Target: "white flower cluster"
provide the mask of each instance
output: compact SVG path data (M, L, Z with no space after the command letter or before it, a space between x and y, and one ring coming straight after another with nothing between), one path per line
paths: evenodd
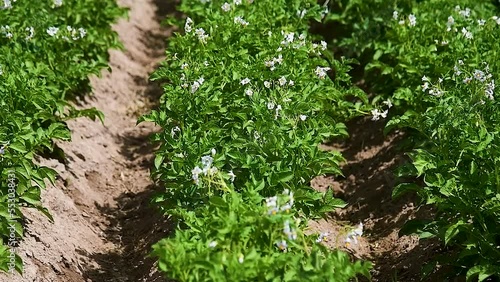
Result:
M266 205L268 208L268 214L271 215L275 215L277 214L279 210L278 203L278 198L277 196L273 196L273 197L266 198Z
M195 93L200 87L204 82L204 78L202 77L200 77L200 78L192 83L191 88L191 93Z
M285 220L284 225L283 231L286 236L287 236L289 240L295 240L297 239L297 235L296 231L292 228L291 229L289 220Z
M455 7L455 11L459 13L459 15L460 15L465 18L469 18L470 16L471 11L468 7L463 10L458 5ZM464 37L469 40L473 38L473 35L471 31L466 27L462 27L461 32ZM448 32L452 30L452 25L453 27L455 24L455 20L453 16L449 16L446 24L447 26L447 30ZM478 20L478 23L480 26L485 24L485 20ZM453 29L456 33L459 30L456 28Z
M296 13L299 18L302 19L303 19L307 12L307 10L305 9L301 10L297 10L297 13Z
M287 237L289 241L296 240L297 238L297 234L296 230L290 227L290 222L289 220L285 220L283 228L283 232ZM275 243L278 248L282 251L286 252L288 248L288 245L286 240L280 240ZM299 222L301 221L296 221Z
M180 132L182 130L178 127L180 126L176 126L172 128L171 131L171 137L174 138L176 134L176 132Z
M292 80L287 81L286 77L282 76L275 82L271 81L264 81L264 86L267 88L271 88L272 85L278 85L282 87L289 86L294 86L295 84L296 83Z
M249 83L250 83L250 79L248 78L246 78L240 81L241 86L242 85L245 85Z
M10 143L10 141L6 141L8 142L4 142L1 146L0 144L0 155L3 155L5 152L5 150Z
M325 78L327 74L326 72L332 69L329 67L323 67L317 66L316 71L315 69L315 73L320 79L324 79Z
M27 40L31 40L34 36L34 27L28 27L24 30L27 30L25 31L29 33L28 34L25 38Z
M73 40L77 40L85 37L87 32L86 31L84 28L80 28L76 29L70 26L67 26L66 28L69 33L70 33Z
M306 40L306 34L301 34L298 36L298 40L295 40L295 33L293 32L286 32L282 30L281 33L283 37L283 39L280 44L286 47L292 46L295 50L306 45L305 38Z
M247 25L248 27L249 22L245 21L242 17L238 16L234 18L234 23L237 24L241 24L241 25L246 27Z
M63 0L54 0L54 5L55 7L59 7L62 6L63 2Z
M439 85L433 85L430 80L429 78L424 75L422 78L423 84L421 87L424 92L428 91L429 94L435 96L441 96L444 92L437 86ZM440 83L444 80L441 78L439 78L438 82Z
M458 4L455 8L455 12L456 11L462 16L466 18L469 18L470 16L470 12L471 12L470 8L465 8L463 11L459 5Z
M221 9L225 12L226 12L230 11L231 7L229 3L225 2L221 7Z
M499 26L500 24L500 17L496 16L493 16L492 18Z
M281 109L282 111L282 106L279 104L276 105L274 102L270 101L267 104L267 108L270 110L275 110L275 118L276 120L279 116Z
M67 35L71 36L72 39L76 41L76 40L84 38L86 36L87 32L84 28L79 28L77 29L70 26L66 26L67 34ZM59 36L60 30L58 27L50 26L46 31L51 37L55 37L58 38ZM69 39L65 34L62 34L62 38L66 40L70 40Z
M284 240L280 240L282 241L278 241L276 244L279 249L283 251L286 251L288 247L287 242Z
M193 180L198 186L199 184L199 178L200 174L207 176L213 175L218 172L218 171L217 167L212 167L213 161L213 157L216 153L215 149L212 149L212 156L207 155L202 157L201 160L202 164L202 168L201 169L198 165L191 171Z
M473 34L468 30L466 29L468 28L463 27L461 31L463 36L468 39L469 39L469 40L473 38Z
M201 86L204 82L206 80L202 77L199 77L198 79L192 82L190 90L191 93L195 93ZM188 88L189 86L188 82L186 82L186 75L183 73L182 72L180 79L180 80L184 82L181 86L183 88ZM190 66L186 63L183 63L180 68L183 70L188 68Z
M363 224L360 222L358 226L353 230L349 232L346 236L345 241L346 246L350 246L351 243L358 244L358 237L362 236L363 232Z
M486 79L485 73L483 71L475 69L473 75L474 79L475 79L481 82L484 82Z
M204 29L202 28L197 28L195 31L195 33L197 36L200 42L202 42L204 44L206 43L207 39L209 36L210 35L206 34Z
M287 83L287 81L285 77L283 76L279 78L278 81L279 85L281 86L285 86Z
M8 9L12 8L12 4L10 0L4 0L4 2L3 0L4 4L2 8L3 9ZM15 0L14 1L15 3Z
M371 112L372 116L372 120L375 121L379 120L381 118L386 118L389 110L381 111L378 109L373 109Z
M453 16L449 16L446 24L447 28L446 30L449 32L453 30L454 32L458 32L459 31L457 27L452 27L456 25L456 24L455 20ZM460 7L461 6L456 6L455 9L459 14L461 16L465 18L469 18L471 14L471 10L469 8L465 8L463 11ZM470 29L470 27L462 27L461 31L460 29L462 35L467 39L473 39L473 34ZM476 21L479 27L481 27L485 25L487 21L484 19L477 19ZM498 16L494 16L490 18L493 19L499 26L500 24L500 19Z
M320 234L316 240L317 244L318 243L325 241L325 242L329 240L328 235L329 237L329 232L324 232L320 233Z
M186 33L190 33L192 30L193 24L194 24L191 18L189 16L186 20L185 27L185 31Z
M275 57L270 60L264 62L265 66L269 68L270 68L271 71L274 71L275 69L275 65L278 64L282 64L283 60L282 56L280 53L277 58Z
M378 109L373 109L371 112L372 116L372 120L375 121L379 120L381 118L386 118L388 114L388 109L389 109L393 106L391 100L388 99L388 100L381 102L388 107L386 110L382 111Z
M447 27L447 31L451 31L452 27L455 23L455 21L453 17L454 16L449 16L447 20L447 24L446 22Z
M280 207L278 203L278 196L274 196L272 197L266 198L266 206L268 209L268 215L276 215L279 211L283 211L289 213L294 203L294 201L293 192L292 192L287 189L285 189L282 194L286 197L288 198L288 200L284 205Z
M231 169L228 173L229 178L230 176L230 181L233 182L234 182L236 176L232 170Z
M281 44L287 46L293 42L294 41L295 33L293 32L289 32L289 33L282 31L282 35L284 36L283 42L282 40Z
M408 18L409 22L409 25L413 27L414 26L416 25L416 16L414 14L410 14Z
M397 11L393 11L393 13L392 18L395 20L400 20L397 22L401 25L403 25L406 23L406 19L404 18L400 19L399 12ZM416 25L416 17L414 14L410 14L408 17L408 25L412 27Z
M489 66L486 62L482 62L485 66L484 70L475 69L471 76L467 76L461 81L465 84L468 84L475 80L483 84L484 86L484 92L486 97L491 100L494 100L494 93L496 85L492 75L489 71L490 71ZM459 60L457 65L454 66L454 72L455 76L459 77L463 73L458 66L464 65L463 61Z
M494 100L494 97L495 83L493 79L491 81L486 84L485 90L485 94L489 100Z
M2 32L6 38L7 38L11 39L13 36L12 32L9 30L11 30L9 25L4 25L6 26L1 26L0 28L0 32Z
M321 51L325 51L327 48L327 43L325 41L321 41L319 45L317 43L313 43L312 45L313 51L314 52L318 55L321 55L320 49Z
M51 26L53 27L49 27L46 31L49 35L53 37L56 36L59 31L59 28L55 27Z
M202 28L197 28L195 31L196 36L197 36L199 41L205 44L209 36L209 34L206 34L205 30ZM189 16L186 20L184 28L186 33L191 33L193 29L194 22L193 21Z
M247 88L245 91L245 95L250 96L252 96L254 92L253 91L251 88Z
M456 64L454 67L454 72L455 76L459 76L463 73L462 72ZM463 60L458 60L458 65L462 65L464 64Z

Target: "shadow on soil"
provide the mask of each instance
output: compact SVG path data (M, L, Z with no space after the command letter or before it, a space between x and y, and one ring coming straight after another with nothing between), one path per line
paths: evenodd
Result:
M108 227L103 231L108 241L122 247L122 250L111 250L107 253L101 254L82 254L94 259L100 265L97 269L90 266L83 270L83 275L85 279L93 281L120 282L128 281L163 282L167 281L157 269L155 258L149 257L152 245L170 234L174 227L151 203L153 196L161 191L161 187L154 185L150 185L135 192L124 192L115 199L118 207L102 206L97 206L98 210L105 216L109 223ZM128 132L121 136L115 136L122 145L120 153L128 160L128 168L138 170L146 170L153 167L153 163L155 146L150 143L149 138L153 130L143 130L138 128L132 132ZM137 38L147 47L145 53L150 58L160 58L164 55L166 38L171 33L166 28L160 31L143 30L141 38ZM140 109L141 113L135 113L137 117L157 105L162 91L159 83L151 82L147 77L133 77L135 84L145 87L145 91L139 95L147 101L144 109ZM156 6L156 21L161 22L168 15L176 15L175 7L177 1L165 0L154 0L153 2Z
M84 278L92 281L121 282L129 281L160 282L168 282L157 269L156 259L150 256L152 245L169 235L175 226L165 218L151 202L153 196L163 189L159 186L152 184L145 187L136 188L137 192L126 191L116 198L117 206L96 206L100 213L105 216L108 222L107 227L103 232L107 240L118 246L122 246L122 250L112 250L103 254L83 254L98 262L99 268L86 267L83 274ZM156 147L148 141L151 132L147 131L138 132L134 131L123 136L117 137L122 145L120 153L128 159L128 168L132 170L146 170L153 167L153 153ZM134 185L132 178L127 184Z
M394 169L409 161L397 146L406 136L402 133L393 133L387 136L383 134L384 121L376 122L372 121L368 118L360 118L349 123L350 138L342 142L328 145L341 151L348 162L341 168L346 178L336 179L336 196L348 201L349 206L345 212L333 216L340 221L348 221L354 224L363 221L369 220L372 225L366 236L370 243L376 245L380 240L394 232L398 232L407 220L415 218L422 219L429 218L433 212L424 208L417 209L418 199L416 195L407 194L397 199L392 199L392 191L398 180L394 176ZM437 242L429 241L421 241L416 247L405 252L395 252L396 246L382 249L372 246L368 259L375 264L375 281L393 281L397 277L397 281L420 281L420 271L423 264L429 261L431 254L435 254L438 248ZM403 242L403 246L399 245L399 249L407 249Z
M113 208L108 206L98 207L100 212L106 215L110 223L108 227L104 232L107 239L112 242L124 246L123 253L113 250L104 254L83 254L90 257L99 263L99 269L89 268L85 269L83 274L85 279L89 279L92 281L107 281L112 282L133 281L162 282L167 281L156 269L154 258L147 256L150 254L152 245L168 235L171 231L172 225L164 219L158 211L151 206L150 202L154 193L158 191L158 187L148 186L144 192L136 193L125 193L119 196L117 200L118 208Z

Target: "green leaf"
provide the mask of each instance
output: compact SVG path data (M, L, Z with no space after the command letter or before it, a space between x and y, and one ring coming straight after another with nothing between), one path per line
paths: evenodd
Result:
M287 182L293 179L294 175L293 172L281 172L277 174L277 175L278 182Z
M54 170L47 167L40 167L39 170L40 175L44 178L48 178L50 182L54 185L55 183L55 178L57 174L58 173Z
M211 198L210 196L209 202L214 205L220 207L226 207L227 205L226 201L220 197L216 196L212 196Z
M266 181L262 180L256 185L255 191L260 191L265 188L265 182Z
M21 153L27 153L28 151L26 149L25 145L18 141L18 142L13 143L9 145L10 148Z
M433 222L415 219L414 219L406 222L402 228L400 229L399 234L400 236L405 235L417 234L421 239L429 238L435 236L435 234L427 230L428 225Z
M445 239L444 237L445 245L447 245L450 241L450 240L458 234L459 234L460 230L459 231L460 226L464 225L464 221L460 221L448 227L445 233Z
M156 169L159 169L164 160L165 156L163 155L157 154L155 158L154 163Z
M48 218L51 223L54 223L54 219L52 215L50 213L48 209L40 205L37 205L36 208L41 212Z
M483 281L489 277L498 273L495 272L499 270L498 268L488 264L481 264L473 267L468 270L466 276L466 280L467 282L472 281L473 278L477 277L479 282Z
M337 198L333 198L330 202L329 200L329 205L334 208L345 208L347 205L347 203L341 199Z
M383 51L379 49L380 50L377 50L373 56L373 60L375 61L379 59L383 54Z
M436 168L436 166L434 162L433 163L434 156L424 150L418 149L414 152L407 154L412 158L413 162L413 165L417 171L417 176L420 176L424 174L428 170Z
M422 188L418 185L413 183L402 183L400 184L399 184L395 187L394 188L392 192L392 198L395 199L399 198L401 196L406 193L410 191L414 191L416 192L420 190Z

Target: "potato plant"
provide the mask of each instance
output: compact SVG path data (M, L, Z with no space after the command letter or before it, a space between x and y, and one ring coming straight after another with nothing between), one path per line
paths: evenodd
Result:
M108 49L120 47L117 36L111 29L111 24L119 17L125 15L125 11L117 6L116 1L106 0L96 0L82 1L71 0L11 1L5 0L0 5L0 95L0 242L0 269L4 271L12 270L11 255L23 236L23 219L20 207L36 207L50 217L50 215L40 202L40 192L45 186L45 179L54 182L57 173L51 169L33 164L33 154L52 151L54 139L70 140L70 132L65 123L68 119L80 116L97 117L102 118L102 114L95 109L76 110L67 100L88 90L88 75L99 74L101 69L107 66ZM16 269L21 273L22 267L20 259L16 254Z
M368 36L370 30L377 29L363 53L374 55L366 62L367 80L378 91L376 99L391 97L395 105L392 119L387 123L386 132L394 128L405 128L411 133L412 149L408 154L413 165L401 168L398 174L405 180L417 178L417 181L406 181L395 188L393 195L396 197L407 191L414 191L421 196L424 204L433 205L438 210L433 221L411 221L403 228L402 232L417 232L422 238L439 237L456 255L443 257L440 262L454 267L451 276L460 275L466 277L468 281L481 281L500 277L500 219L499 160L498 107L495 82L498 78L499 60L498 38L500 34L500 23L498 1L470 1L466 0L446 1L435 0L425 1L390 1L372 0L366 6L357 1L342 1L345 7L358 12L349 14L347 10L338 15L347 24L361 16L366 19L364 27L357 26L353 36L342 42L349 47L359 35ZM386 7L379 10L366 8L372 5L380 5ZM425 269L425 273L432 272L433 264Z
M318 146L323 142L347 136L345 121L370 111L364 91L351 86L347 60L335 60L324 41L308 33L309 21L323 19L327 10L312 0L288 0L266 1L237 0L230 2L184 0L178 8L188 16L181 20L169 19L181 29L170 41L165 62L154 75L153 79L166 81L159 108L142 117L139 121L153 121L164 129L152 138L161 145L156 154L154 175L166 188L155 200L166 213L179 219L179 228L173 237L164 239L154 246L160 269L170 278L187 281L347 281L361 274L369 277L370 264L358 261L353 263L345 253L328 250L314 242L318 236L304 236L301 230L306 227L308 218L318 217L335 208L346 206L341 200L334 198L331 191L320 193L310 188L310 181L320 174L341 174L339 164L343 159L339 152L320 150Z

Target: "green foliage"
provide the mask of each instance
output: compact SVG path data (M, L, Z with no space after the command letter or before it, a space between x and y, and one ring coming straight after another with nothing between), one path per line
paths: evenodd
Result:
M153 121L164 129L152 138L161 144L155 159L154 177L165 185L165 191L154 199L166 212L180 220L180 228L173 237L156 244L154 253L160 260L159 266L170 278L187 281L348 281L360 274L368 276L369 263L352 262L346 253L329 250L312 242L312 237L304 236L301 231L310 217L318 217L345 204L328 193L320 193L310 188L310 180L321 174L341 174L339 164L343 159L339 153L319 150L321 142L347 136L345 120L367 113L366 95L357 88L350 87L348 60L335 60L325 44L307 33L310 20L321 20L325 9L312 0L236 1L230 4L223 1L203 1L185 0L178 8L189 17L185 20L168 19L184 30L171 39L165 62L152 78L166 82L159 109L142 117L139 121ZM282 226L288 221L293 232ZM282 192L289 198L281 202ZM292 225L301 218L301 225Z
M195 213L186 211L183 216L185 225L190 228L183 230L177 230L174 238L164 239L154 246L154 254L159 257L159 268L171 277L175 277L180 281L346 281L360 273L369 276L367 263L357 262L352 264L348 255L339 251L330 251L322 245L315 243L311 236L305 236L298 227L300 223L289 213L268 214L268 207L261 205L264 199L257 193L243 195L232 191L220 197L212 197L209 203Z
M108 49L120 47L117 36L110 26L119 16L125 15L125 11L117 6L115 1L91 0L87 1L65 0L60 3L45 0L41 1L4 1L0 10L0 109L0 233L4 243L15 247L23 235L21 206L35 207L50 217L46 209L41 206L40 197L40 190L46 187L44 180L55 181L56 171L33 164L33 155L43 150L53 150L53 139L70 140L70 133L65 121L78 116L98 117L102 119L102 114L95 109L77 110L66 100L88 86L88 75L93 74L99 75L101 69L107 66ZM10 249L0 245L0 269L7 271L8 267ZM16 240L7 241L11 233L9 226L15 220ZM16 269L21 272L20 259L16 258ZM9 197L14 196L15 201L9 201Z
M390 96L396 107L395 114L387 124L386 132L396 128L407 128L414 136L414 150L408 154L414 166L401 176L419 178L419 184L404 183L397 186L392 195L398 196L407 191L415 191L421 196L424 203L434 205L438 211L432 222L409 222L403 231L418 233L423 238L437 236L446 245L453 247L458 254L442 262L455 266L456 275L465 275L468 281L483 280L492 276L500 277L500 203L499 152L500 140L498 122L500 118L495 90L495 85L500 67L498 41L500 34L500 22L497 8L492 1L453 0L403 1L388 0L340 1L347 9L340 13L336 20L352 26L353 35L342 41L345 46L351 48L355 43L360 42L354 53L358 56L369 54L366 61L366 79L379 96Z

